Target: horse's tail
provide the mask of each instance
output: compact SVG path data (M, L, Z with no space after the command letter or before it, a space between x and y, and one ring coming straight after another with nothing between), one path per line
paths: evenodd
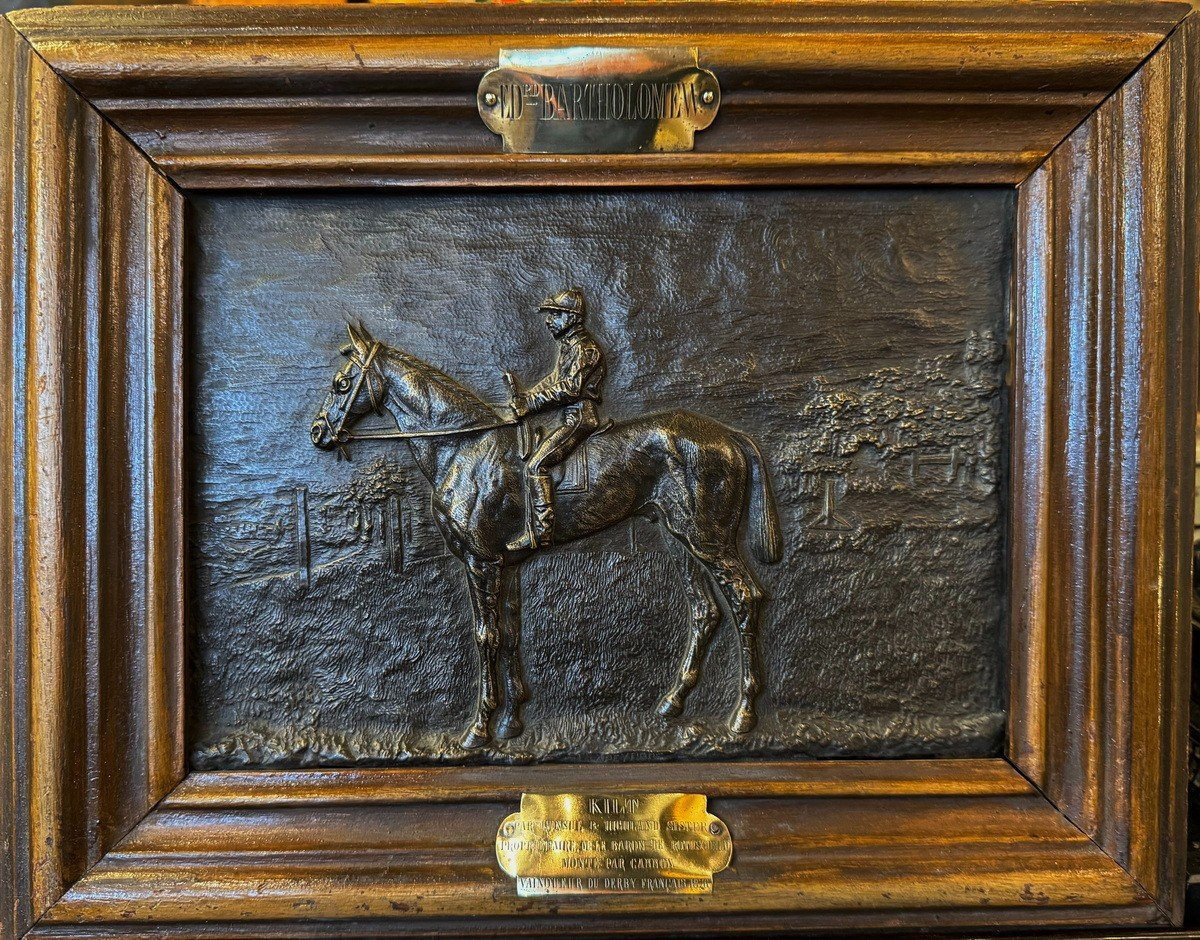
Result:
M780 527L774 495L764 461L758 446L749 436L739 433L738 438L750 469L750 489L749 498L751 517L750 523L752 532L751 549L756 559L765 564L774 564L782 558L782 543Z

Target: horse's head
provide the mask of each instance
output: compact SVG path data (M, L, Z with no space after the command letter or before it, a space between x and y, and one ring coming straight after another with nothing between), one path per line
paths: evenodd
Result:
M330 450L345 444L350 439L349 430L361 417L370 412L379 412L383 405L386 392L386 378L375 362L383 344L374 339L361 322L356 326L348 323L347 329L350 342L340 350L347 360L336 373L321 409L317 413L310 430L310 438L317 449Z

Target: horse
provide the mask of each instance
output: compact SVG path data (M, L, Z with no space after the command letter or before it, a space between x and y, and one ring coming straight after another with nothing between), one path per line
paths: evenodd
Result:
M478 696L474 717L460 740L466 750L491 744L494 717L496 737L509 740L523 732L521 709L529 697L520 658L519 565L536 550L508 548L525 527L523 472L516 419L501 413L451 377L401 349L376 341L362 323L348 326L349 343L340 350L345 358L310 428L310 440L319 450L344 450L355 438L390 437L406 441L417 467L432 487L432 516L450 552L465 565L479 660ZM741 671L739 700L728 725L739 736L753 729L761 683L757 644L758 619L765 594L739 548L739 532L748 506L751 553L763 565L778 562L782 550L777 510L764 459L750 436L687 410L673 410L612 424L589 438L589 486L582 492L558 495L554 538L557 544L583 539L635 516L655 521L667 534L662 541L679 561L692 622L685 652L673 684L659 702L658 713L665 718L681 715L690 692L696 687L709 641L724 618L712 586L724 597L738 633ZM368 413L391 414L397 431L355 436L350 428Z

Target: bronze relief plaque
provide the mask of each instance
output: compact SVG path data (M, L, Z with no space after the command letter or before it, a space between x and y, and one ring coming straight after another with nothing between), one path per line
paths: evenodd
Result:
M980 755L997 753L1004 726L1004 514L1006 318L1013 199L1001 189L472 193L197 197L192 222L192 684L189 724L192 762L201 768L449 761L609 760L771 755L826 756Z

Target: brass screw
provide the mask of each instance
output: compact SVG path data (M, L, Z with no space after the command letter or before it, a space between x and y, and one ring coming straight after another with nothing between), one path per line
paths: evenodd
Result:
M722 827L721 823L717 821L712 821L708 827L711 834L715 836L720 835L722 831Z
M713 90L709 89L702 92L701 97L701 101L706 105L711 105L715 100L715 93Z
M483 96L483 101L486 107L492 108L496 106L498 102L498 97L494 92L488 91Z
M511 837L514 832L514 827L511 823L504 826L504 835L507 837Z

